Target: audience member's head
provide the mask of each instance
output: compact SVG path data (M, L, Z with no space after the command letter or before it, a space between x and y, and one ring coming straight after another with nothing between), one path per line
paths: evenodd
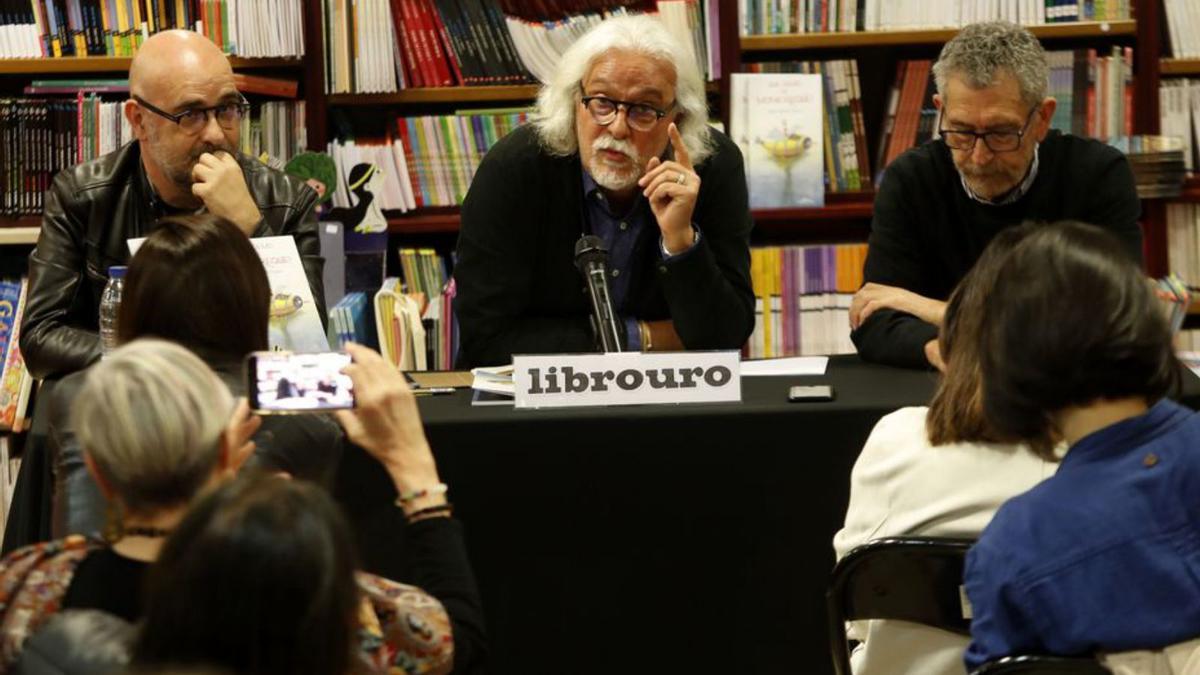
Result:
M145 516L187 505L227 459L225 432L235 403L227 388L203 362L181 346L159 340L136 340L110 353L90 370L72 408L72 423L90 465L110 502L115 501L125 513Z
M151 575L144 629L135 648L134 662L141 665L211 665L244 675L278 673L324 675L348 673L359 593L354 579L355 561L349 527L330 498L317 486L275 477L262 476L229 482L196 504L167 541Z
M1090 225L1066 222L1038 228L1023 240L1004 261L984 301L986 320L981 336L983 403L989 422L1001 433L1025 439L1060 433L1056 419L1058 413L1106 400L1141 397L1149 406L1165 395L1178 381L1178 366L1165 313L1146 277L1111 234Z
M131 260L118 316L118 337L121 342L151 336L177 342L208 358L240 359L250 352L267 349L270 294L269 281L260 259L245 234L228 221L210 214L167 217L161 219Z
M610 18L586 33L566 50L551 81L540 92L533 122L543 146L554 155L569 156L578 151L585 168L601 186L618 192L636 184L651 157L660 156L668 146L668 125L674 120L693 162L698 163L710 155L713 149L707 127L708 114L704 82L692 52L677 41L657 18L645 15ZM612 100L642 104L619 113ZM625 154L625 160L599 156L602 148ZM604 96L610 101L581 102L584 96Z
M1049 68L1045 52L1036 37L1022 26L1003 21L969 24L944 46L933 69L937 91L934 102L941 112L941 138L950 149L954 164L971 191L984 199L996 199L1018 186L1028 173L1038 144L1047 135L1056 105L1055 99L1048 96Z
M939 337L939 349L946 367L930 405L926 423L932 445L972 442L1004 442L1006 438L995 431L985 418L982 405L981 370L979 347L980 332L986 321L984 305L1001 265L1017 244L1032 231L1033 224L1004 229L995 236L974 266L956 287L947 304Z

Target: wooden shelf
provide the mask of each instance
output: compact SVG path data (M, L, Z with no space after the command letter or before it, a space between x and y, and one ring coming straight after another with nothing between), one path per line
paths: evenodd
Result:
M802 226L806 224L870 219L873 211L873 192L853 192L826 195L827 204L821 208L757 209L751 212L757 227L775 230L785 229L793 225ZM397 212L388 212L389 232L403 234L453 233L459 230L460 216L458 207L422 208L405 214Z
M39 217L29 216L17 218L6 218L0 217L0 245L27 244L35 244L40 231L41 221Z
M497 102L519 103L532 101L537 95L539 85L504 85L500 86L474 86L427 88L412 88L393 93L381 94L338 94L328 96L329 105L346 106L392 105L426 103L464 103Z
M1194 176L1185 180L1182 194L1177 197L1170 198L1169 201L1176 201L1195 202L1200 203L1200 176Z
M1200 75L1200 59L1186 59L1164 58L1160 60L1160 74L1165 76L1168 75Z
M127 73L132 59L128 57L91 56L93 57L75 57L20 59L0 59L0 74L69 74L111 72ZM246 58L231 56L230 60L232 67L238 70L275 68L299 68L303 62L296 58Z
M901 45L942 45L959 32L958 28L941 29L859 32L821 33L741 36L741 47L743 51L774 51L823 48L858 47ZM1080 38L1134 35L1136 30L1136 22L1131 20L1104 22L1080 22L1034 26L1029 27L1030 31L1040 39Z

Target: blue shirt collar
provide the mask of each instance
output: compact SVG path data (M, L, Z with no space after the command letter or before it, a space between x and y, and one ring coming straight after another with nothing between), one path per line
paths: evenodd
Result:
M1121 421L1087 435L1070 447L1060 466L1060 471L1068 467L1122 454L1134 447L1140 446L1169 430L1195 413L1189 409L1169 399L1164 398L1147 410L1144 414Z

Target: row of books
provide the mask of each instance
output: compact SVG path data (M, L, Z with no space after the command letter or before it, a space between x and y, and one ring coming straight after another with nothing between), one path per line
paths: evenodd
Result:
M1193 0L1163 0L1166 17L1166 25L1169 42L1169 54L1174 57L1181 58L1193 58L1200 57L1200 6Z
M452 310L453 282L433 295L406 291L399 278L389 276L375 293L357 291L348 294L329 311L329 344L332 349L341 349L349 340L377 349L385 359L402 371L448 370L453 367L453 356L457 348L457 327Z
M955 28L982 21L1003 20L1026 25L1084 21L1108 21L1131 18L1130 0L739 0L739 21L742 35L850 32L939 28ZM1184 5L1191 0L1173 0Z
M1200 167L1200 80L1190 79L1165 79L1160 82L1159 98L1160 104L1160 133L1164 136L1180 138L1182 144L1185 170L1191 172Z
M686 45L702 71L712 80L720 74L716 0L647 0L635 3L618 0L590 3L601 7L555 19L530 19L530 5L519 6L519 15L506 15L498 0L356 0L324 0L322 8L325 21L326 93L386 93L405 88L517 84L548 81L566 49L582 34L604 18L637 12L654 12L681 43Z
M42 214L44 194L55 174L61 169L96 158L116 150L134 137L122 110L123 101L105 101L98 95L80 93L71 98L40 98L0 99L0 216L38 215ZM303 101L265 102L254 108L251 116L243 120L240 151L257 158L264 155L284 163L307 146Z
M702 74L709 81L718 79L721 75L718 17L718 0L658 0L629 6L625 3L609 2L610 7L593 11L573 14L551 20L510 15L506 17L507 26L524 66L541 82L549 82L562 55L575 39L597 23L609 17L648 11L656 12L673 36L690 51Z
M425 333L425 342L428 370L448 370L453 368L453 357L457 350L458 331L452 305L455 294L455 284L448 274L445 259L433 249L400 248L398 252L403 276L403 285L406 293L414 295L425 302L421 315Z
M1170 272L1178 276L1191 288L1200 288L1200 204L1186 203L1168 203L1166 207L1167 215L1167 231L1168 265Z
M192 29L207 36L229 53L247 57L299 57L304 54L303 37L302 0L3 0L0 9L0 58L22 58L88 56L131 56L150 35L167 29Z
M822 79L823 105L823 132L825 188L828 193L865 190L872 188L857 62L852 59L822 62L768 62L745 64L749 73L798 73L819 74ZM738 105L747 105L743 99Z
M349 171L359 163L373 163L382 170L382 193L374 195L381 208L405 211L424 206L452 206L461 204L482 157L496 141L526 121L525 111L500 112L400 118L396 119L396 134L381 140L361 139L332 141L327 148L338 169L339 187L333 198L334 207L351 207L347 188Z
M867 249L865 243L816 246L758 247L751 249L751 277L756 297L756 319L754 331L743 349L745 358L767 358L785 356L852 353L856 351L850 339L849 308L852 295L862 284L862 269Z
M24 430L28 405L32 391L33 379L26 368L19 346L20 330L27 297L28 282L27 278L0 280L0 361L3 365L0 371L0 431Z
M119 109L119 104L102 102L96 95L71 99L0 99L0 216L41 215L43 207L43 196L53 177L60 169L116 149L131 138L131 132Z

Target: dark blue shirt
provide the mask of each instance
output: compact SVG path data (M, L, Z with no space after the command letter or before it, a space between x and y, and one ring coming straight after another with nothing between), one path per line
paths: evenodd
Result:
M966 591L973 608L972 641L964 657L969 670L1006 655L1026 653L1076 654L1158 648L1200 636L1200 415L1164 399L1142 415L1116 423L1085 437L1072 446L1054 476L1004 504L969 553L965 573Z

